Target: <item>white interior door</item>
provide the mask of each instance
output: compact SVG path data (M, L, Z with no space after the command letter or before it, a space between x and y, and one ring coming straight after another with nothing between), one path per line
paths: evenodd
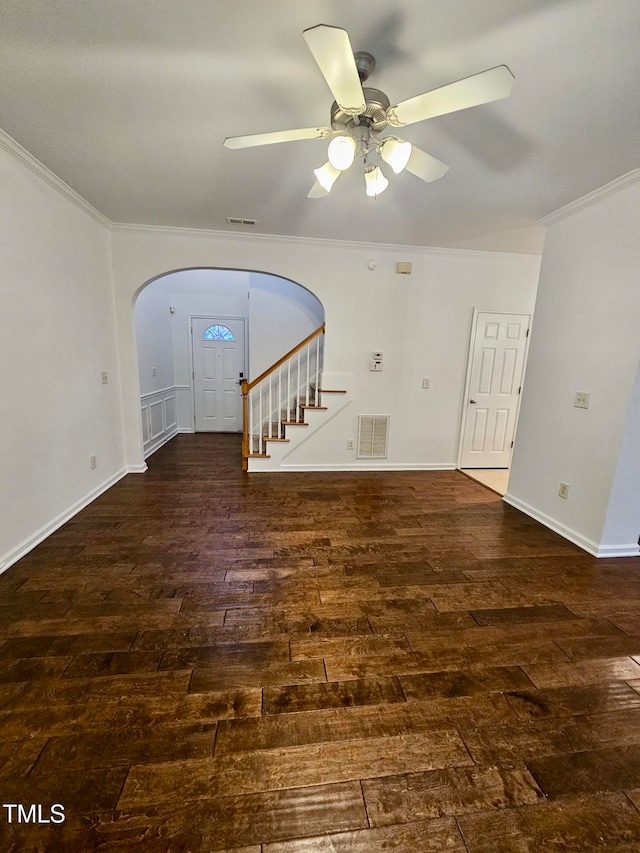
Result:
M510 463L525 357L530 315L483 312L477 312L472 336L468 386L463 427L460 468L508 468Z
M196 432L242 432L242 399L239 378L245 375L245 324L243 319L200 317L191 319L195 428Z

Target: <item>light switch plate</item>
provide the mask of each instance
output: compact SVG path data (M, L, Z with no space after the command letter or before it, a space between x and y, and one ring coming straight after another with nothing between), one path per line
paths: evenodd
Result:
M577 391L575 395L574 403L574 407L589 409L589 403L590 393Z

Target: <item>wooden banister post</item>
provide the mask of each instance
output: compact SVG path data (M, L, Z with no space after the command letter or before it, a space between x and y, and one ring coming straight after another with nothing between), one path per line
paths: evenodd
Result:
M249 383L245 380L242 383L243 413L243 425L242 448L242 470L247 471L248 469L249 443L249 429L248 406Z

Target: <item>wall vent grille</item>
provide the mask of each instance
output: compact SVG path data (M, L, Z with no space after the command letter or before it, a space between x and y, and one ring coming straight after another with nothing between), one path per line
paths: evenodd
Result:
M234 217L226 217L226 222L231 225L242 225L255 226L257 221L253 219Z
M378 415L376 416L358 416L358 437L357 458L363 459L380 458L387 458L388 452L388 438L390 417L386 415Z

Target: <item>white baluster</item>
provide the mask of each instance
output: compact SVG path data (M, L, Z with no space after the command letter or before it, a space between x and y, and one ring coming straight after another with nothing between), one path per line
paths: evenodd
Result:
M278 369L278 398L277 421L278 436L280 439L282 430L280 423L282 419L282 364Z
M321 405L320 394L320 383L319 378L320 372L319 368L320 362L320 336L316 336L316 358L315 369L316 405Z

